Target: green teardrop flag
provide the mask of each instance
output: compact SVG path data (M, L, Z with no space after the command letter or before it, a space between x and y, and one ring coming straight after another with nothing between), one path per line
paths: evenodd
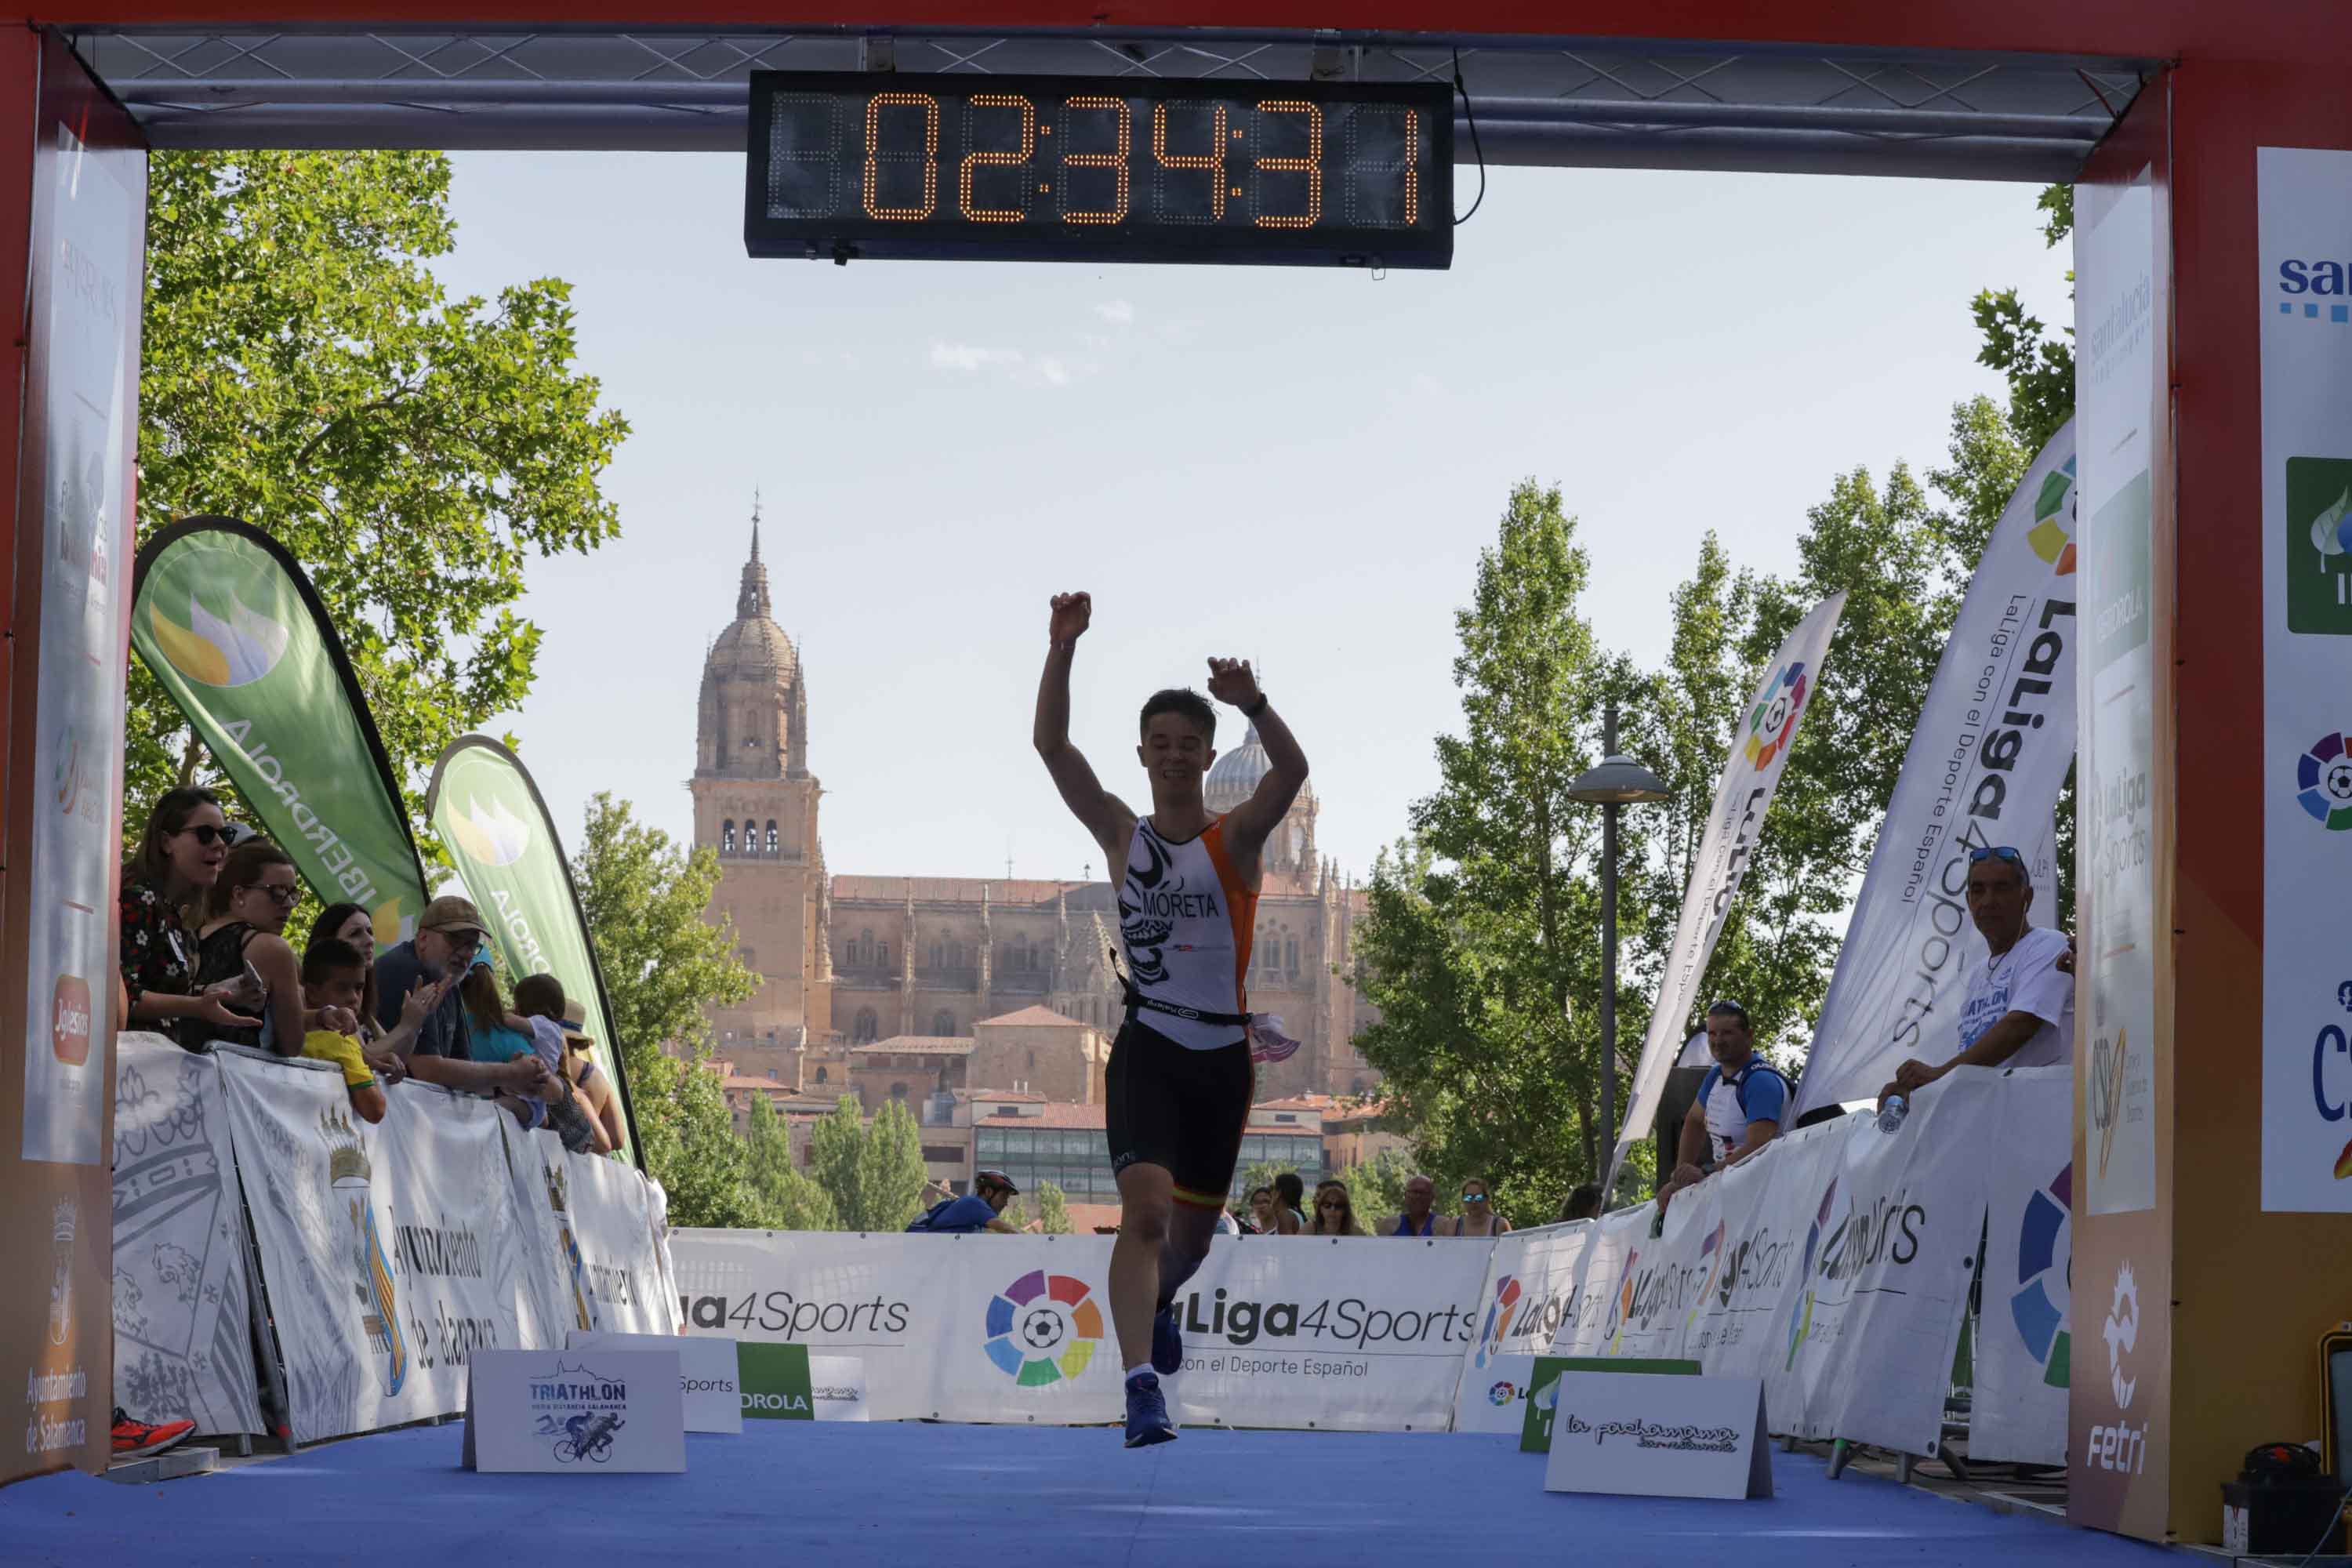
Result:
M371 911L378 942L386 946L411 936L425 900L423 877L400 790L339 637L304 573L278 543L257 528L227 518L198 517L178 521L152 537L136 559L131 644L182 710L274 840L289 851L311 891L324 902L353 900Z
M620 1092L627 1137L625 1157L636 1160L634 1118L604 981L560 839L538 790L523 764L503 745L478 734L455 741L440 757L427 795L427 813L492 936L509 976L551 973L562 985L567 1000L581 1003L593 1058Z

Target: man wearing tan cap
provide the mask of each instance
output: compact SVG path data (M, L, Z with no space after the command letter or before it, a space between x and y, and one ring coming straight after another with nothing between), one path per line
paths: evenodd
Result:
M472 1060L469 1024L457 986L488 935L474 904L462 897L446 896L431 900L419 920L415 937L380 952L375 963L380 1026L389 1033L397 1026L412 996L425 998L428 1009L404 1058L410 1076L456 1089L487 1093L503 1089L521 1093L541 1092L552 1087L544 1066L531 1054L496 1063Z

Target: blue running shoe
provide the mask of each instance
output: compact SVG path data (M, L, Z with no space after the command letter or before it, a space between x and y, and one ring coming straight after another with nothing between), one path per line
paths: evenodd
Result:
M1160 1375L1171 1375L1181 1369L1183 1351L1176 1316L1172 1304L1159 1308L1153 1321L1150 1363L1154 1371Z
M1174 1440L1180 1435L1170 1415L1156 1375L1140 1373L1126 1382L1127 1412L1125 1446L1130 1448Z

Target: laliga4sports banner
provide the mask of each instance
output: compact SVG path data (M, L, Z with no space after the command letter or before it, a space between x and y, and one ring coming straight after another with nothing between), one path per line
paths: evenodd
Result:
M380 945L410 937L426 899L401 790L338 635L305 574L284 548L257 527L223 517L182 520L154 535L137 555L131 643L236 786L243 798L323 902L352 900L370 910Z
M481 735L467 735L452 743L439 758L427 794L427 816L447 847L467 891L488 925L509 976L553 973L569 1000L581 1004L594 1060L621 1092L627 1142L622 1156L634 1161L635 1145L634 1117L601 971L555 826L528 771L508 748Z
M2074 423L2070 421L2044 447L2009 500L1977 567L1922 708L1825 995L1790 1121L1817 1106L1874 1097L1906 1058L1939 1063L1957 1054L1960 991L1986 947L1969 918L1964 897L1972 849L2011 845L2027 858L2039 896L2032 912L2042 925L2054 921L2053 807L2074 756L2076 609Z
M862 1356L871 1418L1072 1424L1117 1421L1123 1411L1122 1377L1107 1293L1109 1239L1101 1237L887 1236L679 1230L672 1243L688 1333L805 1343L813 1352ZM1444 1430L1449 1424L1490 1248L1475 1244L1362 1237L1280 1241L1222 1237L1176 1302L1185 1342L1184 1367L1167 1381L1172 1411L1182 1420L1239 1426L1355 1430Z
M1839 592L1820 605L1791 632L1773 658L1738 731L1704 832L1618 1141L1603 1191L1611 1192L1629 1148L1649 1137L1665 1083L1682 1046L1701 982L1759 835L1843 611L1844 595Z

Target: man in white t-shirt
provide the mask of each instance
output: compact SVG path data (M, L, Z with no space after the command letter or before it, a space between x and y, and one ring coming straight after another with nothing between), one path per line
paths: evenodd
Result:
M1916 1058L1905 1061L1879 1098L1898 1092L1907 1096L1960 1066L2048 1066L2072 1061L2074 1028L2074 983L2071 940L2061 931L2027 923L2034 891L2024 858L2014 847L1990 847L1972 851L1966 896L1972 921L1987 940L1990 954L1970 973L1959 1022L1960 1053L1938 1067Z

